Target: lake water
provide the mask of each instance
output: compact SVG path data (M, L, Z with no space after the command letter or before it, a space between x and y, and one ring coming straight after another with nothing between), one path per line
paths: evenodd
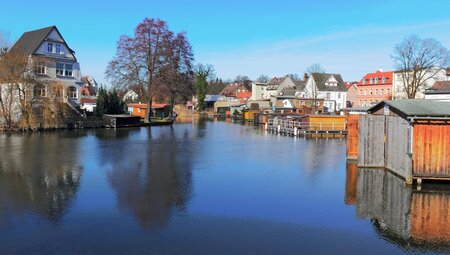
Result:
M199 121L166 127L108 130L80 130L0 135L0 254L383 254L450 253L450 187L443 185L424 186L420 192L405 185L403 181L383 170L361 169L346 161L345 139L304 139L267 134L257 128L222 122Z

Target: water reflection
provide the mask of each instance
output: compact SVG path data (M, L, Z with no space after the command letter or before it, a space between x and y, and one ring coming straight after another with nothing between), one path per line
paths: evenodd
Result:
M127 152L127 157L118 145L115 149L108 149L108 154L101 155L105 164L113 164L108 174L108 179L116 194L118 206L122 212L133 215L142 227L149 229L160 229L164 227L173 212L184 214L191 195L192 162L195 152L194 143L187 129L176 131L172 128L153 129L144 129L148 134L148 141L136 143L132 151ZM203 130L202 125L198 129ZM197 133L202 135L203 131Z
M83 171L78 162L79 138L85 136L83 132L46 132L30 134L5 136L0 137L1 142L0 153L2 157L0 164L0 222L9 222L17 217L21 218L30 213L36 214L53 221L58 221L68 209L77 192Z
M355 168L354 164L347 164L346 201L352 201L354 197L352 191L356 189L356 210L357 216L366 219L370 219L375 230L382 238L394 243L400 247L410 251L443 252L450 252L450 190L447 186L442 187L434 185L425 186L419 191L405 184L404 180L384 170L368 169L357 169L357 183L354 182Z

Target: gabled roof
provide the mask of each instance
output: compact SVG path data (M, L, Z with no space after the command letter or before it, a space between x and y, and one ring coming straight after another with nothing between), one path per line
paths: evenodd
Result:
M245 88L244 84L240 83L234 83L227 85L220 93L221 95L228 96L234 96L234 94L233 94L239 87L243 86Z
M391 100L383 101L372 107L367 112L371 113L375 112L387 105L397 111L401 114L405 116L412 117L450 117L450 102L446 101L435 100L407 99L402 100Z
M294 87L287 87L283 89L279 94L281 96L295 96L296 88Z
M267 85L266 89L269 90L276 90L280 84L284 82L288 77L289 76L284 76L286 77L279 78L275 77L271 79Z
M353 86L355 86L356 89L358 82L354 81L355 82L345 82L345 85L347 90L347 92L349 88Z
M319 91L335 91L346 92L347 90L340 74L336 74L316 73L311 73L311 76L314 80L317 87ZM324 84L333 76L336 80L337 82L337 86L328 86Z
M425 90L425 94L450 94L450 81L436 81L430 89Z
M42 43L54 29L58 32L62 39L63 38L56 26L52 26L44 28L27 32L24 33L14 45L11 49L11 51L19 51L24 54L27 55L31 55L35 53L35 52ZM73 50L69 48L67 44L66 45L67 47L73 55L74 51ZM65 40L63 39L63 40L65 44Z
M295 80L293 81L296 87L297 92L298 91L302 91L304 90L306 85L306 81L302 80Z
M393 82L393 73L395 73L391 71L387 72L384 72L378 71L374 73L369 73L364 76L362 80L358 83L358 86L364 86L383 85L391 85ZM376 77L377 81L377 82L370 83L370 79L375 79ZM386 79L384 83L383 81L383 77ZM365 80L365 82L363 85L363 80Z

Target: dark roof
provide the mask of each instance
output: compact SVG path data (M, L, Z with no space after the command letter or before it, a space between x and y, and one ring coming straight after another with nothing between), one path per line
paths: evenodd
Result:
M11 51L19 51L24 54L27 55L31 55L35 53L35 52L41 44L47 37L54 28L62 38L62 36L56 26L51 26L44 28L27 32L24 33L14 45L11 49ZM62 42L63 44L64 42L66 46L72 54L75 53L65 42L64 38Z
M53 29L57 27L52 26L28 32L24 33L14 45L11 50L11 51L15 51L16 50L21 52L24 54L29 55L33 54Z
M269 83L267 85L266 89L269 90L276 90L280 84L284 82L288 77L287 76L285 77L279 78L275 77L269 81Z
M342 78L340 74L336 74L316 73L312 73L311 76L312 76L319 91L337 91L346 92L347 90ZM337 86L328 86L324 84L329 80L329 79L332 75L338 82Z
M295 80L293 81L296 87L296 90L299 91L303 91L306 85L306 79L305 81L301 80Z
M375 112L382 108L386 105L409 117L450 117L450 102L446 101L435 100L413 99L404 99L402 100L391 100L383 101L372 107L367 112L371 113Z
M279 95L284 96L295 96L296 88L294 87L287 87L283 89L279 94Z

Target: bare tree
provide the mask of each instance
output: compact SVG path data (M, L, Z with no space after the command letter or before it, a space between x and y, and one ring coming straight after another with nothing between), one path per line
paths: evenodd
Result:
M306 73L310 74L313 73L324 73L327 71L318 63L315 63L311 64L308 68L307 66Z
M305 89L306 97L312 99L312 104L313 112L316 113L318 101L319 92L317 87L316 85L311 83L309 87L305 87ZM305 74L306 73L307 75L311 75L314 73L324 73L326 72L324 68L318 63L314 63L307 67Z
M408 99L416 98L416 94L424 90L427 81L436 77L441 70L443 68L447 66L450 60L450 54L448 49L443 46L440 42L432 38L428 38L422 39L415 35L413 35L406 38L401 42L395 46L393 54L391 56L393 59L395 64L395 68L400 72L403 84L403 88Z
M269 76L262 74L257 78L257 82L266 83L268 83L270 79Z

